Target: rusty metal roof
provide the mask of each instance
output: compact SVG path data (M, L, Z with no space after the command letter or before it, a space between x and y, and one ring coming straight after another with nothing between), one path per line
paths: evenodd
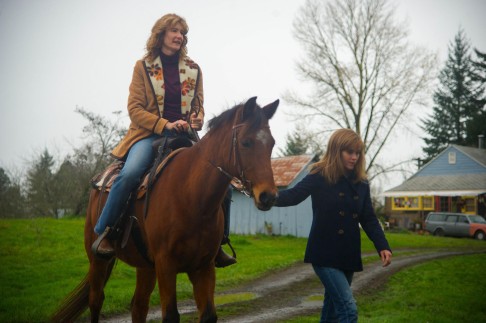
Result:
M289 186L292 182L311 162L314 156L312 155L298 155L296 156L290 156L275 158L272 159L271 162L275 183L277 187L285 187Z

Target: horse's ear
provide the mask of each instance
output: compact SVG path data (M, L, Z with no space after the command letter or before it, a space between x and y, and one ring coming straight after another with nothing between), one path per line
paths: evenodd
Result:
M242 119L244 122L248 116L252 115L255 110L257 106L256 102L257 98L256 96L247 100L247 102L245 103L242 115Z
M266 119L271 119L276 111L277 108L279 104L279 99L278 99L275 101L267 105L262 108L265 116L268 118Z

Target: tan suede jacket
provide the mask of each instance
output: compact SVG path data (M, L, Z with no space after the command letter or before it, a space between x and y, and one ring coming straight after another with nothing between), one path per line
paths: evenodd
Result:
M160 116L156 98L152 90L150 81L144 69L143 60L138 60L135 65L132 80L129 89L128 110L131 123L126 135L114 149L111 153L112 157L119 159L123 159L133 144L140 140L149 136L154 133L161 134L168 121ZM199 68L199 79L195 93L195 105L199 110L199 117L203 118L204 114L203 101L204 103L202 73Z

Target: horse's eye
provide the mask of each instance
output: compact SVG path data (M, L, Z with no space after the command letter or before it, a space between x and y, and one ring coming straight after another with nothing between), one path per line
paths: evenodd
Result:
M252 145L252 141L248 139L246 139L242 141L242 146L246 148L250 148Z

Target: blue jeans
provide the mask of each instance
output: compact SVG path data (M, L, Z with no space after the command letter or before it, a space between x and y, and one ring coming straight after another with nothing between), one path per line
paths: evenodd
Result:
M156 135L152 135L137 142L130 148L124 165L118 176L115 180L113 184L102 212L95 227L94 231L99 235L103 233L106 228L114 225L121 214L126 204L131 192L139 185L141 178L153 162L155 157L152 145L153 141L160 137Z
M338 269L313 265L313 269L321 281L325 288L323 308L322 309L320 322L337 322L344 323L357 322L358 317L357 306L352 294L351 285L354 272L350 271L343 271Z

